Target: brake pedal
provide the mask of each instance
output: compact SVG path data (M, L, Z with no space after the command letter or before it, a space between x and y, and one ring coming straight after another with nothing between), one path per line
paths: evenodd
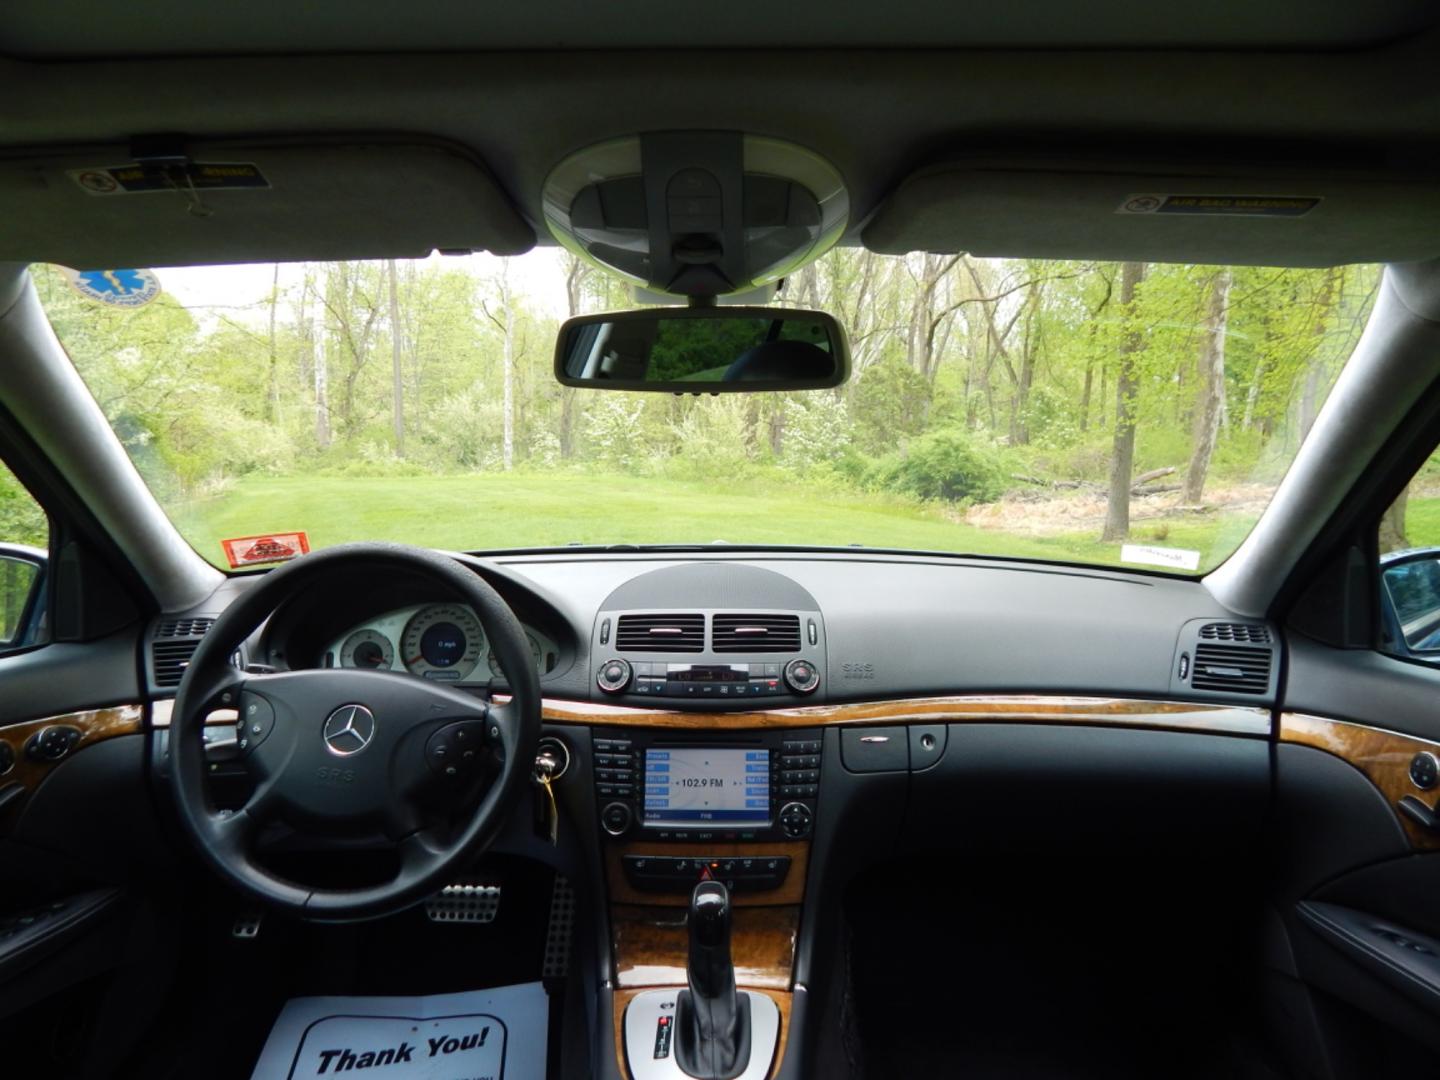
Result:
M236 939L247 940L253 939L259 936L264 915L263 910L258 909L241 910L232 927L232 937Z
M425 912L430 921L440 923L463 923L484 924L493 922L497 913L501 895L501 887L497 885L463 882L447 886L425 901Z

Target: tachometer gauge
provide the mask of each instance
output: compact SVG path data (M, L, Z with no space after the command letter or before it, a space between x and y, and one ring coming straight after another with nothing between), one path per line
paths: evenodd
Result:
M541 660L541 648L536 638L527 632L526 637L531 651L532 657L538 672ZM502 669L497 656L492 649L488 657L488 663L492 675L498 678L507 677Z
M406 625L401 641L402 656L405 667L414 674L441 681L458 681L470 676L486 643L479 620L469 608L458 604L426 606L415 614Z
M352 634L345 640L340 653L340 666L345 667L369 669L389 669L393 666L394 650L392 642L377 630L363 629Z

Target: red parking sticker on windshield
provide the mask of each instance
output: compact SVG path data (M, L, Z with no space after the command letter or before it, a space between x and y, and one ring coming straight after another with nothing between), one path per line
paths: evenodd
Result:
M304 532L289 532L264 534L220 541L231 568L289 560L309 551L308 537Z

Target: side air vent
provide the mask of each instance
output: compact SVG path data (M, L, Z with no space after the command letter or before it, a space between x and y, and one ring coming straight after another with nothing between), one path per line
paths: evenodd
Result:
M160 687L175 687L179 685L186 669L199 643L198 640L157 642L152 647L155 684Z
M1272 639L1268 627L1262 624L1226 623L1213 623L1202 626L1197 636L1203 641L1213 641L1262 644L1270 644Z
M1270 648L1222 644L1201 643L1196 646L1191 684L1194 689L1250 694L1264 694L1268 689L1272 658Z
M198 637L203 636L215 622L213 618L193 618L168 620L159 624L154 634L155 638Z
M716 653L786 653L799 652L801 645L800 618L795 615L763 614L715 614L712 623L712 651Z
M152 649L153 673L156 686L169 688L178 686L201 638L213 626L214 618L182 618L163 621L155 628Z
M616 648L621 652L657 652L674 653L703 652L705 642L704 616L700 614L656 614L621 615L617 621Z

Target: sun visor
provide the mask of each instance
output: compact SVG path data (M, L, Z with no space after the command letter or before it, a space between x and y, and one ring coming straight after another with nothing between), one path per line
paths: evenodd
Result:
M964 252L979 256L1311 267L1349 263L1414 261L1440 255L1440 176L1360 175L1322 177L1310 172L1245 171L1047 166L971 162L933 166L913 174L880 207L861 234L866 247L879 253L900 254L913 251Z
M422 257L434 250L484 250L505 255L528 251L536 236L480 161L457 147L413 141L377 139L322 143L294 140L184 142L182 149L153 141L70 150L38 156L0 156L0 260L51 262L78 268L404 257Z

